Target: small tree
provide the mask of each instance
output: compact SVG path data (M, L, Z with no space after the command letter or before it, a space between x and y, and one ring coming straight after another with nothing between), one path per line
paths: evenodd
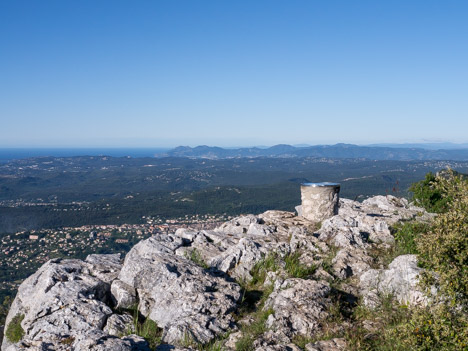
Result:
M441 178L436 176L431 172L426 174L425 179L415 183L410 186L409 191L413 193L413 201L419 206L424 207L427 211L435 213L440 213L444 211L449 200L445 195L443 187L441 187L440 180Z

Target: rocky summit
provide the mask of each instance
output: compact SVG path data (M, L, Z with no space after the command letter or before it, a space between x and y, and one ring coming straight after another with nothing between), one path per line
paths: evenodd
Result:
M249 342L255 350L346 350L346 340L339 338L318 339L338 304L348 305L360 299L368 306L375 305L380 294L392 294L400 303L425 304L428 298L417 288L421 270L414 255L397 256L388 266L378 256L395 245L391 227L402 220L427 221L433 216L402 199L391 196L377 196L361 202L340 199L338 214L320 223L313 223L291 212L269 211L259 215L240 216L213 230L195 231L181 228L174 233L156 235L135 245L123 260L117 255L90 255L85 260L67 259L52 259L21 284L7 317L2 351L31 350L189 350L216 343L224 350L242 349L242 343ZM158 343L150 342L152 331L156 336ZM16 338L7 334L16 327Z

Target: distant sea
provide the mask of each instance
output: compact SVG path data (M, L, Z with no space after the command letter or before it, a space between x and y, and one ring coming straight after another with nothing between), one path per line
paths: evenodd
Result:
M0 148L0 162L4 163L16 159L22 159L26 158L47 156L60 157L85 156L104 156L123 157L127 156L134 157L152 157L156 154L164 152L169 150L169 148Z

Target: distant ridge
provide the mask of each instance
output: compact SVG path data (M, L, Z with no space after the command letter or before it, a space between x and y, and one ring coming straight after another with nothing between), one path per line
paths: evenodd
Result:
M320 145L303 147L299 147L283 144L276 145L268 148L251 147L247 148L228 149L203 145L195 147L184 146L180 146L165 152L156 154L155 157L177 157L200 158L216 159L237 158L272 157L282 158L299 157L338 158L346 158L376 160L396 160L400 161L423 160L443 160L468 161L468 148L452 149L434 149L424 148L422 143L420 147L406 147L386 146L360 146L352 144L346 144L340 143L333 145ZM434 144L429 144L433 147Z
M366 145L367 146L385 147L398 148L420 148L430 150L453 150L468 149L468 143L464 143L460 144L447 142L436 142L434 143L405 143L401 144L389 143L382 143Z

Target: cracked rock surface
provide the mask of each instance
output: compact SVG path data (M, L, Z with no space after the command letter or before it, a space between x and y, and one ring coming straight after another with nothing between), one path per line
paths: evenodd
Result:
M152 237L137 244L127 255L119 276L119 280L136 289L139 299L138 308L142 315L156 322L163 330L163 341L176 344L188 336L196 342L205 343L209 341L219 334L226 332L233 324L232 311L234 311L240 298L240 286L226 276L215 271L207 270L186 258L176 255L175 251L186 243L183 238L172 235L161 235Z
M86 261L76 260L52 260L43 265L38 271L24 281L21 285L7 317L6 326L15 315L25 315L21 325L25 332L23 340L17 344L10 344L6 337L2 345L2 350L12 351L29 349L38 350L49 350L52 345L54 350L84 349L93 350L147 350L147 344L142 338L135 336L124 338L113 337L103 331L107 321L113 314L112 309L107 305L110 295L110 281L120 269L120 263L117 255L90 255Z
M268 338L288 340L297 335L312 336L318 331L320 322L328 316L327 309L331 303L328 297L331 291L329 284L327 282L294 278L276 281L273 291L266 302L264 309L272 309L273 313L271 314L266 322L272 333Z
M369 306L375 306L379 296L392 295L401 303L411 305L427 305L429 298L421 289L419 285L419 279L420 273L425 271L417 266L417 255L402 255L395 258L389 265L388 269L377 270L372 268L360 276L360 282L361 294L364 299L364 303ZM433 291L434 295L437 292Z

